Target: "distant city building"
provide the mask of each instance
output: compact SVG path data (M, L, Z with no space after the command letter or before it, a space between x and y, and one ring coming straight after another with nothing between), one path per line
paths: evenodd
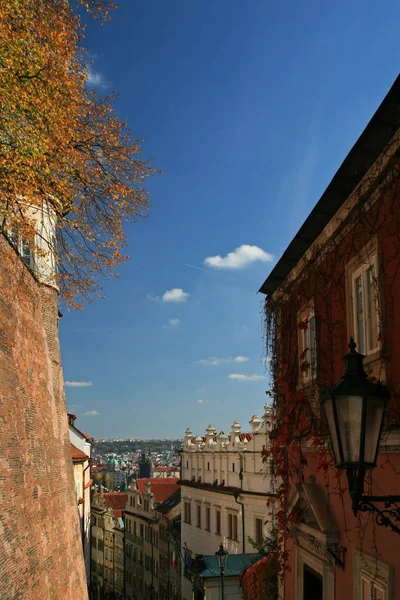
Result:
M160 563L159 544L159 526L156 508L173 494L179 490L178 479L143 478L133 481L128 490L128 496L126 508L124 512L125 530L125 586L126 600L159 600L159 568Z
M153 471L153 467L152 462L150 456L145 456L147 455L143 452L140 459L139 466L139 478L141 479L146 478L150 478L154 475L152 473Z
M90 583L90 514L91 510L90 503L90 488L93 482L91 478L90 460L93 438L76 427L75 422L77 417L71 413L67 413L69 432L71 452L74 470L74 475L79 515L80 521L81 535L85 564L86 575L88 584Z
M178 466L155 466L153 470L153 477L156 478L179 478L180 474L180 471Z
M229 554L244 555L254 553L254 547L248 538L259 544L269 533L269 528L264 524L268 517L267 496L271 491L271 480L262 461L262 448L269 443L269 413L266 405L263 420L254 415L250 421L251 431L244 433L236 420L233 424L230 436L222 432L218 434L212 424L207 428L205 436L193 436L190 427L186 431L181 453L182 467L182 478L180 482L182 494L182 517L181 550L186 565L198 555L213 556L221 542ZM193 570L185 569L182 578L182 599L189 600L197 594L204 598L202 578L194 577ZM233 575L227 583L226 593L232 598L241 598L238 579ZM201 588L194 592L191 587L196 582ZM243 562L247 560L243 555Z
M181 528L181 490L179 489L156 508L156 518L158 521L158 538L159 542L158 551L158 559L159 565L157 586L159 590L159 600L181 600L181 587L182 565L180 546Z
M91 518L92 522L91 535L91 599L96 600L111 597L117 600L124 598L124 522L122 516L122 510L126 507L127 493L121 492L104 492L103 487L99 490L95 487L92 499L92 513Z

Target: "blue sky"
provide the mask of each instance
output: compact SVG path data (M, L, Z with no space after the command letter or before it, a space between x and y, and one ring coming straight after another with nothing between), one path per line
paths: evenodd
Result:
M106 25L89 22L86 44L95 59L92 77L102 92L118 91L116 109L121 119L127 119L135 137L145 137L144 154L165 172L149 183L152 207L148 219L129 228L129 262L122 267L119 280L105 282L105 299L86 307L83 312L65 312L60 327L65 382L68 406L79 416L78 426L98 437L182 437L187 426L201 434L210 422L219 430L229 430L234 418L245 428L253 413L261 414L268 382L263 359L261 297L256 292L319 197L385 95L399 71L398 29L400 4L391 0L384 5L368 1L307 2L252 0L246 3L235 0L123 0Z

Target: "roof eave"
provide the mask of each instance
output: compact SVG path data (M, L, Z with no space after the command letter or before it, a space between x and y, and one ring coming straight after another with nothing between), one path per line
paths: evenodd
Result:
M262 293L269 296L277 290L336 213L348 198L389 143L400 126L400 74L394 82L389 91L362 133L353 146L319 200L259 290Z

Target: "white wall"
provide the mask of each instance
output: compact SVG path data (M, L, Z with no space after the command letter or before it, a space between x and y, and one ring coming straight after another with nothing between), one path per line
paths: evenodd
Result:
M193 436L191 430L187 428L182 450L182 478L181 482L182 498L181 504L182 518L181 534L182 556L187 547L193 556L197 554L212 555L217 551L221 541L229 553L242 554L255 552L254 546L248 541L248 537L256 540L256 518L268 521L270 510L267 506L267 494L274 489L266 466L262 461L262 448L269 444L270 414L267 406L262 420L254 415L250 421L250 434L242 435L240 424L235 421L229 436L222 433L217 435L211 424L207 429L205 436ZM229 538L229 513L237 516L237 541ZM182 598L187 600L192 597L190 581L182 577ZM191 524L185 522L185 501L191 503ZM216 533L216 508L221 511L221 534ZM206 506L210 506L210 531L206 530ZM242 531L243 515L242 506L235 501L235 493L237 498L244 506L244 548ZM263 536L268 537L271 524L263 524ZM201 507L201 528L197 522L197 506ZM240 594L231 596L240 598ZM239 475L242 470L242 481Z

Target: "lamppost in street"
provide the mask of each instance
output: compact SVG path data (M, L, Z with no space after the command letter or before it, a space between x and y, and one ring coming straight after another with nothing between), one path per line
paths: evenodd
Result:
M222 542L220 544L219 550L215 553L217 561L218 566L220 570L221 584L221 600L224 600L224 572L226 567L227 561L227 557L228 553L224 548Z
M400 496L364 496L364 482L366 471L376 467L386 407L390 397L389 390L379 382L372 382L364 370L363 363L364 356L356 351L356 344L352 337L349 344L350 351L344 356L345 371L339 383L332 388L324 391L321 396L321 406L325 413L330 435L331 446L335 467L346 470L353 511L356 516L358 511L375 513L376 524L388 527L400 535L400 508L397 504L400 500ZM379 509L375 503L383 503L385 508Z

